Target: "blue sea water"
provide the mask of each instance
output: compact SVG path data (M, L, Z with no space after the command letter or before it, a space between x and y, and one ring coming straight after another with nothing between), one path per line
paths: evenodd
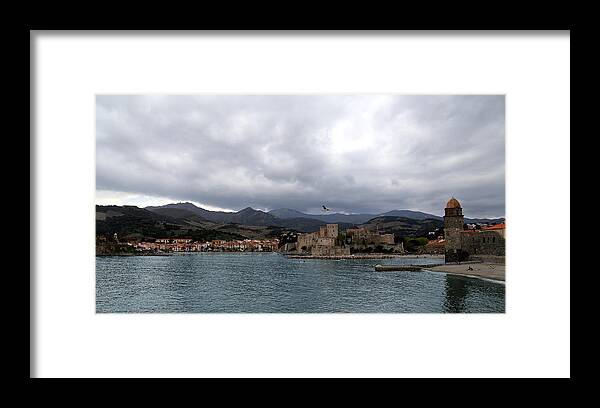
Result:
M505 284L486 280L449 275L437 272L420 271L374 272L375 264L418 264L439 263L440 259L424 258L401 258L370 260L289 259L278 253L178 253L168 256L120 256L96 258L96 311L100 313L212 313L337 313L458 313L463 312L486 313L503 313L505 309Z

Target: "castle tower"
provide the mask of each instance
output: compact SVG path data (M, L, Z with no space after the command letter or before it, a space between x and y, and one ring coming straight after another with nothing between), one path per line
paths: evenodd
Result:
M338 224L326 224L326 236L329 237L333 238L337 238L339 233L339 229Z
M461 241L464 222L464 218L461 205L453 196L447 203L445 208L444 223L445 247L445 262L457 262L465 259L465 255L468 257L468 254L464 254L463 254Z

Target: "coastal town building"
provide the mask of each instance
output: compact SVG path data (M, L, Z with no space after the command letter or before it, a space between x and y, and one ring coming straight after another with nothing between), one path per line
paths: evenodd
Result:
M165 239L157 239L153 242L140 242L133 244L134 248L140 251L171 252L203 252L207 251L226 252L243 252L247 251L252 252L269 252L278 250L279 239L250 239L229 241L221 240L215 240L208 242L194 241L188 238Z
M505 223L498 224L484 227L480 229L464 229L464 217L460 203L453 196L446 204L444 219L444 228L445 262L458 262L467 260L473 255L484 255L505 256Z
M428 243L418 249L417 252L419 254L445 254L445 238L436 238L434 239L428 240Z

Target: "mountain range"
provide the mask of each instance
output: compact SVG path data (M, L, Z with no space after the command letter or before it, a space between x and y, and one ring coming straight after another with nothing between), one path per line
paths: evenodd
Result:
M210 211L187 202L141 208L134 206L96 206L96 219L97 233L110 235L116 232L121 236L149 237L170 236L189 236L195 239L229 239L274 237L286 230L301 232L314 232L327 223L338 223L341 230L359 226L384 232L393 232L398 235L418 236L441 227L443 223L442 217L422 212L409 210L395 210L380 214L307 214L291 209L277 209L266 212L248 207L236 212ZM465 223L480 222L494 223L503 222L505 218L491 219L475 219L465 218Z
M380 214L344 214L340 213L322 214L307 214L291 209L283 208L269 211L268 213L282 219L297 218L308 218L320 220L329 223L336 223L343 222L357 224L361 224L366 222L375 217L388 216L392 216L408 218L419 220L428 219L437 219L442 220L442 217L417 211L407 210L395 210Z
M271 210L267 212L257 210L247 207L237 212L210 211L197 206L189 202L183 202L181 203L174 203L161 206L149 206L144 208L148 210L161 212L164 209L180 209L192 212L210 221L245 224L260 225L277 225L282 220L286 220L302 218L317 220L323 223L331 223L362 224L374 218L392 216L420 220L430 219L443 220L443 217L419 211L409 210L394 210L379 214L345 214L341 213L319 214L307 214L296 210L285 208ZM499 223L504 221L504 218L486 219L488 218L465 218L465 223Z

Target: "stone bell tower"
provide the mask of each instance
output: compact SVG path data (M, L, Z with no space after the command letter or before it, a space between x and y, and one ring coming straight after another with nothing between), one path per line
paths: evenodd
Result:
M465 255L468 256L468 254L463 254L461 241L464 222L464 218L461 205L453 196L447 203L445 208L444 223L445 249L445 262L455 262L464 260Z

